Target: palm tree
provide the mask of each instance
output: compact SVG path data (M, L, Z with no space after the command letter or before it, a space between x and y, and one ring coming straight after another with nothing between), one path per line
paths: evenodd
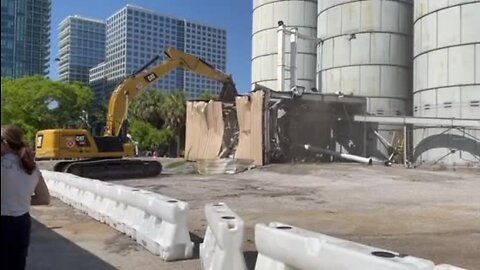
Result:
M164 100L160 109L164 118L166 127L174 131L177 149L177 157L180 153L180 140L182 131L185 126L186 116L186 101L185 94L181 91L176 91L167 95Z
M162 91L155 89L149 89L142 95L138 99L134 101L130 107L129 114L135 119L141 120L147 122L151 124L158 129L162 129L165 123L162 107L163 102L164 103L166 96Z
M213 100L218 98L218 96L213 94L209 91L207 90L203 92L199 97L200 99L205 100Z

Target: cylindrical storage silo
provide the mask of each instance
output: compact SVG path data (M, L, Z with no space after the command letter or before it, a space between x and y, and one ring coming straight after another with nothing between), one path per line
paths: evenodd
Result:
M318 4L318 37L323 39L323 43L319 45L318 72L321 90L325 93L340 92L368 97L368 112L380 115L403 115L407 112L406 101L410 99L411 85L413 33L412 22L413 5L412 0L374 0L356 1L342 0L336 1L320 0Z
M410 113L412 81L413 13L413 0L340 0L336 1L324 0L318 0L318 35L323 41L318 47L317 76L321 93L332 93L339 92L367 97L367 111L372 114L387 116L405 115ZM395 126L379 125L381 136L390 141L395 134L401 137L400 127ZM376 138L371 138L369 154L379 157L386 157L386 150Z
M480 1L476 0L448 1L444 0L416 0L414 10L414 87L413 106L414 116L425 117L480 119ZM432 128L416 126L414 134L415 149L414 156L416 162L455 164L478 163L480 158L480 133L478 129L448 128Z
M272 89L276 90L277 86L277 35L278 21L283 21L288 28L296 28L299 33L312 37L316 37L316 18L317 0L253 0L252 58L252 86L257 83ZM299 40L297 44L297 85L304 87L308 91L315 86L316 44L305 40ZM288 35L286 37L286 52L285 57L287 66L289 66L290 54ZM285 74L285 89L289 89L289 84L290 78L288 70Z

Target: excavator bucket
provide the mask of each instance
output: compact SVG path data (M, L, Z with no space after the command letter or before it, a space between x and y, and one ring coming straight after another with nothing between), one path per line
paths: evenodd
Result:
M219 96L219 100L222 102L230 103L234 103L235 101L235 97L238 96L238 93L234 83L233 82L231 79L226 82L223 83L223 86Z

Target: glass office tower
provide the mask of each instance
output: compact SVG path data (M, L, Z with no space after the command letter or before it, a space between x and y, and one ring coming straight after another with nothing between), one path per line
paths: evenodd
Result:
M155 56L160 54L162 59L164 59L163 51L168 47L173 47L198 56L222 71L226 71L226 30L165 15L144 8L128 5L107 19L106 28L106 53L105 62L90 70L90 83L96 92L105 92L102 96L108 97L110 92L121 79L129 75L149 61ZM203 91L208 90L215 94L220 92L221 84L217 82L181 69L176 69L158 81L154 87L165 91L184 90L188 98L198 97Z
M89 70L101 62L105 59L105 32L106 24L102 21L90 18L75 15L66 17L59 25L59 80L70 81L77 81L89 84Z
M47 76L49 69L50 43L51 0L1 0L1 76L17 78L27 75L33 75L38 74Z

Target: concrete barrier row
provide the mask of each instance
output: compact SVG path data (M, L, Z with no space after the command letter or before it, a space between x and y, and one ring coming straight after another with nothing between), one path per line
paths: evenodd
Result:
M152 192L81 177L70 174L47 171L41 171L53 196L57 197L66 203L86 213L90 216L99 221L107 224L131 237L151 252L160 256L167 261L192 257L194 243L190 239L187 223L187 217L188 203Z
M368 246L319 233L306 230L289 225L276 222L268 224L257 224L255 227L255 241L258 254L255 270L305 269L368 270L456 270L460 270L457 267L446 265L435 266L433 262L428 260L412 256L400 254L392 251Z
M275 222L268 224L255 224L255 243L258 254L255 266L255 270L365 270L463 270L460 268L445 264L436 266L432 261L412 256L400 254L392 251L368 246L295 227L290 225ZM242 251L244 235L244 221L224 203L206 204L205 212L208 225L203 243L200 247L200 259L204 270L239 269L246 269Z
M188 203L152 192L81 177L69 174L47 171L41 171L53 196L82 211L99 221L107 224L131 237L148 250L168 261L192 257L193 247L187 226L187 217ZM255 224L255 243L258 253L255 270L285 270L289 269L302 270L318 269L357 270L463 270L451 265L436 265L431 261L416 257L376 248L295 227L290 225L275 222L268 224ZM244 221L223 202L205 205L205 214L208 225L203 242L200 246L200 260L203 270L247 270L243 254L244 233L245 233Z

